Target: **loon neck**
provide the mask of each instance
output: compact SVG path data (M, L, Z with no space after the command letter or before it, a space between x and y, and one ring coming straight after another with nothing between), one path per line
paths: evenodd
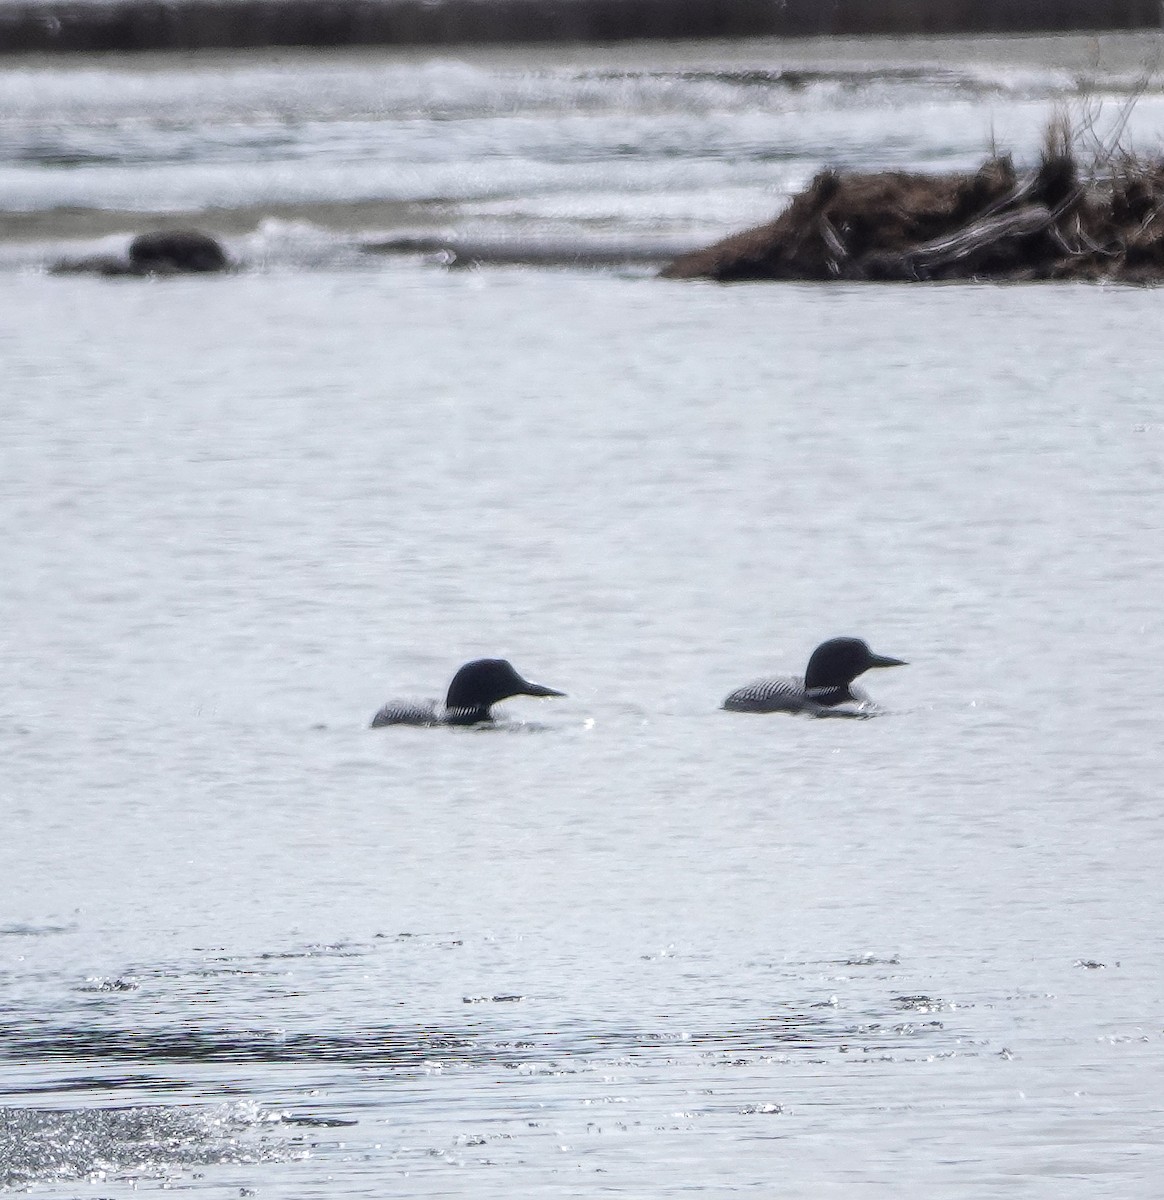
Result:
M831 707L847 702L856 700L848 684L809 687L805 687L807 696L816 703L826 707Z
M447 705L441 718L443 724L460 725L471 725L486 722L491 722L493 718L489 705Z

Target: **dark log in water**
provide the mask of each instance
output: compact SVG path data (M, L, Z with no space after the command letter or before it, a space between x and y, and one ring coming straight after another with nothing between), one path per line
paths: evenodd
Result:
M174 275L220 273L230 269L231 264L221 245L212 237L197 230L160 230L138 235L131 240L124 256L107 253L57 261L50 269L55 274L92 273L109 276L170 276Z
M587 241L533 237L455 238L405 235L364 243L363 249L370 253L389 255L419 255L451 267L496 266L500 265L578 268L660 267L691 246L691 239L652 238L609 238Z
M323 46L549 42L606 42L645 38L725 38L751 36L875 35L1040 32L1153 28L1161 24L1160 0L0 0L0 52L175 50L272 46Z
M1019 180L1009 158L991 159L976 173L934 176L897 172L842 175L826 170L773 222L674 260L661 274L674 279L842 281L1023 280L1065 279L1164 282L1164 162L1123 161L1106 178L1081 180L1075 163L1065 155L1046 157L1038 170Z

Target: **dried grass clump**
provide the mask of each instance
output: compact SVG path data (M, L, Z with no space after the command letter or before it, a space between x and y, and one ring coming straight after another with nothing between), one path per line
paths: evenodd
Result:
M901 172L855 173L821 172L775 221L674 260L663 272L666 277L721 280L1007 280L1072 279L1153 282L1164 279L1164 160L1148 160L1118 148L1131 103L1107 141L1097 135L1094 110L1075 126L1063 110L1048 123L1038 167L1019 176L1009 156L993 153L974 174L925 175Z

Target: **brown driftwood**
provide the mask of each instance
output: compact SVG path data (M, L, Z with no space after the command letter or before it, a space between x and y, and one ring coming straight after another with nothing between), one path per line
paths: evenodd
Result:
M1053 215L1045 206L1036 204L972 222L949 236L941 237L895 254L885 253L869 256L863 265L867 277L883 279L928 280L960 274L974 275L980 273L990 261L1015 252L1022 241L1049 230Z

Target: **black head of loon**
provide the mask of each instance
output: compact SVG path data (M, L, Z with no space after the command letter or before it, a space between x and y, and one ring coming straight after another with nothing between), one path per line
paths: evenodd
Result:
M490 709L493 704L514 696L523 695L542 697L564 696L563 692L525 680L506 659L479 659L466 664L459 669L451 682L446 696L444 718L445 723L466 724L492 719Z
M491 706L512 696L525 695L540 697L565 696L563 692L524 679L506 659L478 659L465 664L454 675L447 692L443 709L438 710L436 703L388 703L373 718L372 727L394 724L423 724L471 725L493 720Z
M851 683L867 670L908 664L901 660L872 652L864 640L850 637L832 638L818 646L809 659L804 680L805 689L817 703L832 706L855 698L850 689Z

